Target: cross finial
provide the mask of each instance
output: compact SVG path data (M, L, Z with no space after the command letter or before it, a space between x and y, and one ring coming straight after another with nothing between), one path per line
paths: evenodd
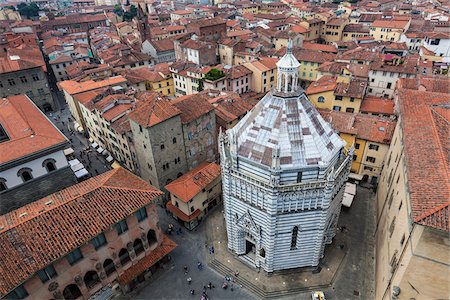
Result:
M292 40L289 38L287 49L287 52L288 54L292 54Z

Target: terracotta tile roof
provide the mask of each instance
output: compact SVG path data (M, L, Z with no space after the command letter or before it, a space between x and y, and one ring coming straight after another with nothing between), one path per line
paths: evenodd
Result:
M315 62L320 64L325 62L328 61L333 61L336 56L336 55L332 53L328 53L320 51L314 50L304 49L300 49L296 48L298 49L293 49L293 53L296 58L300 61ZM284 49L283 47L283 56L286 51L285 47Z
M47 118L26 95L17 95L6 98L0 98L0 124L6 132L10 140L0 142L0 165L29 155L38 152L54 147L63 146L68 143L65 137Z
M227 37L237 37L241 36L250 35L254 33L250 30L246 29L241 29L243 30L233 30L229 31L226 33Z
M211 183L220 176L221 171L219 164L205 162L200 165L182 176L173 181L164 187L171 193L179 199L187 203L190 200L198 194Z
M356 134L358 138L383 144L389 145L391 141L397 122L387 118L381 117L358 113L358 114L329 110L318 109L320 113L324 118L325 120L331 123L333 128L343 133Z
M398 105L400 116L406 162L407 181L411 204L411 216L414 222L450 233L450 204L449 157L450 149L448 141L448 134L450 130L450 113L448 104L450 100L450 94L420 90L402 88L398 90ZM412 86L417 79L400 79L404 82L403 86ZM450 80L446 79L448 87ZM407 81L414 82L409 85Z
M329 19L326 23L326 25L339 26L340 26L346 23L348 21L344 18L340 17L341 18L336 17L335 18Z
M103 87L112 86L121 84L126 83L126 79L121 76L114 76L116 77L111 77L107 79L99 81L95 81L91 80L82 82L77 82L72 80L68 80L64 81L58 83L59 87L64 90L68 93L72 95L96 89Z
M361 112L378 114L393 115L394 113L394 103L392 100L373 96L368 96L366 97L365 97L361 104L360 110Z
M337 53L337 50L335 46L331 45L320 44L307 42L304 42L302 46L303 49L320 51L322 52Z
M336 78L333 76L323 76L316 81L311 83L308 87L305 92L307 95L311 95L328 91L334 91L337 85Z
M405 59L400 63L391 63L391 62L378 59L378 60L372 62L370 66L370 70L377 71L389 72L407 74L417 74L417 68L416 68L418 61L410 57ZM386 55L385 58L394 57L390 55Z
M204 91L203 92L195 94L183 96L177 98L171 101L171 102L181 113L180 117L183 124L187 124L200 118L201 116L206 114L215 109L208 101L210 97L208 96L208 92Z
M309 33L307 32L311 31L306 28L300 25L295 25L290 28L290 30L293 32L302 34Z
M427 77L419 76L413 79L399 79L397 82L398 88L417 90L431 92L450 94L450 86L449 79L444 77Z
M344 27L343 32L350 32L365 33L369 34L369 27L363 24L348 24Z
M340 96L357 98L362 99L364 96L366 91L367 85L367 81L357 80L353 80L349 83L346 83L342 82L338 83L334 91L334 95Z
M165 235L163 235L163 239L160 245L153 250L151 252L128 269L118 277L119 284L125 285L129 283L134 279L152 266L160 260L171 252L176 248L177 244L171 240Z
M406 29L407 24L408 26L408 21L406 20L375 20L372 24L371 26L374 27L388 28L395 29Z
M66 62L72 62L73 60L73 58L71 56L63 54L49 61L49 64L58 64Z
M0 53L0 73L8 73L23 70L41 67L46 72L46 66L41 52L38 47L31 47L26 45L22 45L15 48L9 48L6 53Z
M63 257L73 250L84 244L119 221L132 214L139 209L151 203L160 196L161 192L144 181L123 168L118 168L102 174L48 196L0 217L0 293L4 295L29 278L38 271L53 262Z
M189 222L195 219L200 215L202 211L200 209L196 209L194 212L189 215L185 214L185 213L175 206L173 205L171 201L170 201L166 203L166 207L170 212L174 214L180 219L185 222Z
M227 74L228 72L231 79L236 79L247 75L252 74L252 71L243 65L234 65L228 70L224 70Z
M181 113L174 105L172 105L168 99L155 92L143 92L136 97L140 100L137 103L137 107L129 114L129 118L141 125L145 127L151 127L162 122L178 115Z
M356 129L358 138L383 144L389 145L392 139L396 124L396 121L387 118L375 116L364 114L357 114L353 125Z
M169 51L173 51L174 49L174 41L171 39L165 39L161 40L152 40L151 43L155 49L159 52Z
M106 92L106 88L101 88L93 90L77 94L73 96L74 100L78 101L79 103L83 105L87 108L91 110L94 108L93 102L94 98Z
M277 58L265 57L261 57L256 60L249 63L251 64L257 68L259 70L263 72L275 69L277 68L276 63L277 63L279 59Z
M58 17L52 20L44 21L42 22L42 26L45 28L61 25L77 24L101 21L105 21L107 20L106 16L102 13L100 14L72 14L61 17Z
M356 135L357 133L357 129L353 127L354 121L355 123L355 118L356 114L347 113L334 111L330 110L318 109L319 113L321 114L323 118L331 124L333 129L341 133L344 133Z
M197 50L206 49L215 49L216 47L217 46L213 43L208 42L204 41L188 39L180 45L183 48L185 48Z
M238 119L239 117L243 117L246 113L252 109L254 105L253 105L239 96L237 93L231 92L227 92L211 99L208 101L214 106L216 117L221 119L228 123Z

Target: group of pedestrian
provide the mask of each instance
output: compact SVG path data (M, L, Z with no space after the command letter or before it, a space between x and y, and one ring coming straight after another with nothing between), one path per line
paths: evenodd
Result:
M216 287L211 283L213 282L209 282L208 284L203 286L202 294L200 299L203 300L209 300L207 292L208 288L210 290ZM187 275L189 274L189 269L187 265L184 265L183 268L184 274ZM203 270L203 265L199 260L197 263L197 267L199 271ZM192 284L192 277L190 276L189 275L186 279L186 280L189 286L190 285ZM194 296L196 292L195 289L190 289L189 293Z

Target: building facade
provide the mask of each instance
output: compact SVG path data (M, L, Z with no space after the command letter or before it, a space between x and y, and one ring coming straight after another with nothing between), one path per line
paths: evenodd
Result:
M64 154L64 149L69 148L69 143L65 136L55 127L26 95L18 95L0 99L0 116L1 120L0 131L0 214L5 213L41 198L47 194L76 183L75 177Z
M401 79L396 94L397 107L399 112L399 118L387 156L378 188L376 203L377 210L376 247L375 299L438 299L450 294L448 279L450 275L449 240L450 226L448 221L450 212L448 172L448 143L449 122L448 93L449 79L418 78L416 79Z
M221 187L220 166L212 162L204 162L197 167L170 183L165 187L170 193L170 198L166 205L167 210L171 212L174 218L182 223L187 229L191 230L198 226L201 221L215 206L221 202Z
M276 89L268 93L235 127L220 135L219 139L222 168L224 211L228 240L228 249L237 255L243 261L256 268L260 267L267 272L309 266L317 266L324 253L325 245L332 242L339 217L345 182L350 170L352 150L347 154L344 148L344 142L321 117L298 86L298 73L299 63L292 54L290 44L287 53L278 63L278 77Z
M48 86L47 75L47 71L42 54L37 46L32 47L24 45L19 48L9 48L4 56L0 57L0 97L6 97L12 95L26 94L41 110L47 112L56 109Z
M160 263L177 246L161 232L154 202L162 193L147 183L120 167L46 197L31 205L25 206L14 212L0 217L0 241L5 250L0 255L1 282L0 299L88 299L95 297L106 299L133 289L139 283L150 277ZM31 249L26 251L18 250L17 244L22 245L23 249ZM135 187L131 191L128 186ZM19 234L25 231L29 234Z
M137 158L139 163L140 176L145 180L153 185L162 188L187 171L187 165L186 161L180 112L177 108L170 104L168 100L156 93L151 92L147 92L141 95L137 107L129 114L131 130L133 135Z

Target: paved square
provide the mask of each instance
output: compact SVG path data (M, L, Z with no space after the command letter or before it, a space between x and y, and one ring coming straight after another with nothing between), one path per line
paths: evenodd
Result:
M214 261L207 247L213 242L215 246L214 257L225 255L231 255L226 248L226 244L219 243L221 239L207 240L207 231L212 228L208 225L214 220L222 220L221 213L221 207L217 207L215 211L195 230L190 232L184 229L181 235L172 234L170 237L179 245L172 253L172 262L156 272L151 278L135 291L125 298L130 299L200 299L203 288L209 281L214 284L216 288L206 291L210 299L261 299L260 295L248 284L240 288L243 279L253 274L251 268L234 259L226 262L225 268L221 265L214 265L214 269L207 265L208 261ZM350 209L342 211L338 227L344 227L337 235L332 245L328 246L325 254L327 262L329 255L345 255L336 274L327 264L322 265L322 270L317 277L328 278L329 273L333 273L331 284L325 286L321 289L325 292L327 299L374 299L374 255L375 201L373 193L368 189L358 187L357 195ZM283 293L274 293L267 295L280 299L311 299L310 292L305 290L310 283L314 283L312 271L308 269L291 276L289 272L281 273L281 278L285 278L285 285L299 290L293 294L283 296ZM229 288L225 290L221 288L224 278L216 269L223 273L234 270L236 265L240 265L241 269L233 292ZM267 276L261 272L250 283L258 280L271 286L278 284L284 285L282 279ZM173 223L177 229L179 226L171 216L167 215L164 209L159 208L160 222L163 229L167 228L168 223ZM197 261L203 262L203 270L197 269ZM189 272L186 276L183 269L184 265L188 266ZM195 289L196 293L193 297L189 294L190 289ZM192 277L192 284L188 286L187 277ZM342 250L338 245L345 245Z

